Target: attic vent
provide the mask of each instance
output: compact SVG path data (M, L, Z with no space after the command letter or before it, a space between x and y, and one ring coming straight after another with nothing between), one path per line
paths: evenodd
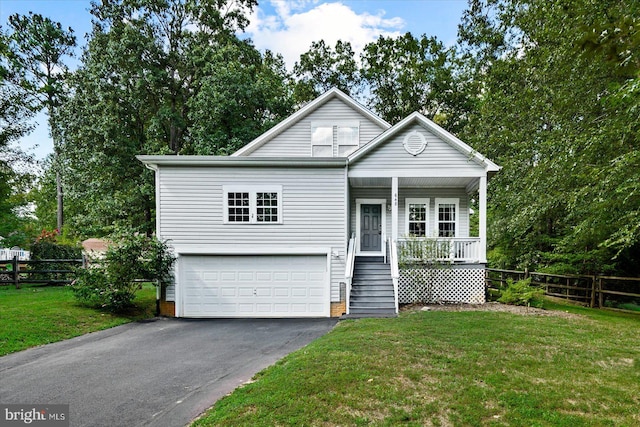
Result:
M411 155L416 156L424 151L427 145L427 142L424 135L414 130L407 135L404 139L403 144L405 150Z

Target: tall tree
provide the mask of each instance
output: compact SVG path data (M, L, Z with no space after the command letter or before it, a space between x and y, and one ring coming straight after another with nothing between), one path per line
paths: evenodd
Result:
M381 37L376 41L365 46L362 56L362 75L369 87L371 95L369 105L391 124L397 122L413 112L418 111L433 119L440 114L446 116L448 111L444 95L450 88L451 75L450 54L435 37L422 36L418 39L409 32L399 37Z
M293 72L296 78L295 91L296 102L300 104L314 99L331 88L335 87L349 95L356 98L363 92L362 80L352 47L350 43L338 40L334 48L327 46L323 39L312 43L310 49L301 55L299 61L295 64Z
M13 68L19 73L22 87L35 97L39 103L39 109L45 109L49 118L49 128L54 144L54 166L57 172L57 226L60 231L63 225L63 199L61 169L57 159L60 153L61 142L59 137L58 124L55 120L56 109L60 106L60 101L63 94L64 79L68 69L64 62L64 56L72 56L76 43L72 28L63 29L60 23L55 22L41 15L30 12L29 15L13 15L9 17L9 25L12 31L9 37L9 42L11 50L11 60Z
M477 107L462 137L505 167L491 182L493 261L511 267L544 268L566 272L600 272L625 270L622 259L638 259L638 188L634 183L639 181L636 153L638 145L637 57L629 53L638 51L638 6L616 2L517 0L473 0L461 27L461 51L467 55L467 65L473 68L477 91Z
M247 24L246 11L255 5L255 1L189 0L119 0L93 5L94 29L82 59L82 64L72 80L73 95L61 111L65 145L64 158L67 171L73 178L67 193L73 204L70 220L78 233L100 235L112 232L114 227L126 226L148 233L153 232L154 187L152 173L135 160L136 154L219 154L233 151L236 146L250 141L274 121L289 113L291 98L280 74L281 58L259 54L249 42L239 40L234 34Z

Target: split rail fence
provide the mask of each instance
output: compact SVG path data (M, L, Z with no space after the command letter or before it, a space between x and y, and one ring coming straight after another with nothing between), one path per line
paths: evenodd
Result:
M0 285L14 285L18 289L24 283L35 284L62 285L71 283L73 279L71 275L75 266L85 266L85 259L71 259L59 260L55 259L39 260L21 260L16 256L10 260L0 260Z
M598 307L608 307L626 303L640 305L640 278L610 276L588 275L562 275L525 271L507 270L488 268L486 272L486 284L488 289L506 288L508 278L515 281L531 277L531 285L542 288L546 295L562 298L569 300L580 302L593 308Z

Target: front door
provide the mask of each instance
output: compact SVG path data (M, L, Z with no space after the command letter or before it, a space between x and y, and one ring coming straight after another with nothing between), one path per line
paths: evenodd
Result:
M360 239L360 252L381 252L382 223L381 222L381 205L377 204L361 204Z

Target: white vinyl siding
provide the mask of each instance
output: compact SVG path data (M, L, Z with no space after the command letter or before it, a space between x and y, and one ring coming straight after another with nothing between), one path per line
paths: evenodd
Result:
M191 167L177 167L167 166L161 168L158 174L160 220L157 226L162 238L170 240L175 248L188 248L191 253L201 249L207 253L231 251L246 253L268 251L285 253L293 248L305 247L322 248L335 253L331 261L331 301L339 301L339 283L344 280L344 261L347 240L345 218L345 168L329 168ZM246 224L225 222L224 187L256 188L256 182L266 187L276 186L281 188L281 223Z
M335 98L322 105L305 117L292 125L252 152L247 154L248 156L279 157L311 157L311 132L312 122L337 124L347 122L359 123L358 136L358 146L362 146L386 130L339 99Z
M477 164L466 155L457 150L421 126L413 125L384 142L349 166L350 172L375 171L384 171L390 176L399 171L410 174L415 171L417 176L426 171L433 176L444 176L448 177L463 176L484 176L485 172L483 167ZM426 148L419 154L415 156L406 151L403 144L406 137L415 130L425 137L427 144ZM400 176L411 176L409 175L396 175Z

